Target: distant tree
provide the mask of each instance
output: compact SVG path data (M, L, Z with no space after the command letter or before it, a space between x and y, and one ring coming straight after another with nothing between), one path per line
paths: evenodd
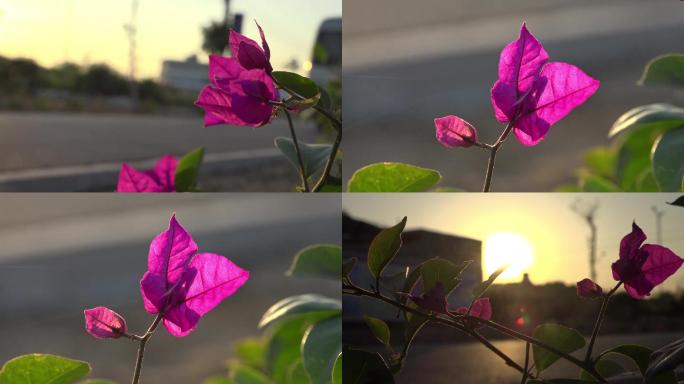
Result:
M98 64L90 66L80 78L77 87L78 91L88 94L107 95L107 96L118 95L129 95L129 84L128 80L105 64Z
M228 23L215 21L202 28L203 36L203 40L202 49L209 54L222 54L229 49L228 45L229 29L231 27Z

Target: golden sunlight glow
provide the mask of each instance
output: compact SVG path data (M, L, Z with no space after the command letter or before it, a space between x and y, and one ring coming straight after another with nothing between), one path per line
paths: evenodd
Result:
M305 60L303 64L303 69L307 72L311 70L313 66L312 62L308 60Z
M533 260L534 250L531 244L526 238L519 234L511 232L496 232L487 237L484 244L484 253L483 262L485 279L503 265L508 265L508 267L499 278L497 282L507 282L520 281L524 272L532 266Z

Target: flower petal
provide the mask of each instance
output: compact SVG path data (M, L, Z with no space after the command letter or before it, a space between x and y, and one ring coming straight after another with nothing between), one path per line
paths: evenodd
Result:
M663 283L666 279L672 275L681 267L684 260L675 254L674 252L667 248L659 245L651 244L647 244L642 247L642 250L648 254L647 258L641 268L643 275L654 287Z
M127 326L124 318L115 312L105 307L95 307L84 311L86 331L93 336L100 339L115 338L121 338L127 331Z
M163 188L154 180L154 178L144 172L139 171L132 167L126 163L123 163L119 175L117 185L117 192L162 192Z
M249 272L242 269L223 256L209 253L202 253L194 257L184 275L184 282L177 287L173 293L172 306L165 312L164 319L165 326L170 333L177 337L184 337L195 328L200 318L217 306L226 298L235 293L249 278Z
M204 127L223 124L234 125L242 125L242 121L233 114L231 93L213 86L205 86L194 103L205 111L204 123ZM223 79L219 80L217 78L217 82L223 81Z
M529 93L539 75L543 65L548 61L548 55L541 44L527 29L524 22L521 27L519 37L504 47L500 55L497 81L492 89L491 97L496 117L500 122L507 122L515 118L518 102Z
M490 320L492 316L492 311L491 304L489 298L480 298L475 300L470 311L470 316L476 317L485 320ZM469 311L467 307L458 307L454 312L461 314L465 314Z
M175 192L175 174L178 161L173 155L167 154L158 160L152 170L147 172L146 173L154 178L161 188L163 192Z
M262 44L262 47L266 56L266 58L270 60L270 49L266 40L265 35L261 26L255 20L255 24L256 24L259 31Z
M622 238L620 245L619 258L622 259L627 259L631 260L636 258L638 254L638 251L647 237L641 228L633 221L632 227L632 231Z
M208 78L213 84L218 86L216 79L234 79L238 77L240 73L244 70L235 58L229 58L218 55L210 55L209 60Z
M437 139L442 145L449 148L458 147L470 147L475 142L477 142L477 133L474 127L466 121L456 116L451 115L434 119Z
M586 278L576 283L577 294L579 297L592 299L603 296L603 291L601 287L589 278Z
M244 71L231 89L231 108L233 113L240 121L240 125L244 125L256 127L260 127L269 122L272 116L275 107L268 102L277 99L277 91L274 83L271 77L263 70Z
M550 126L556 123L563 118L593 95L599 87L600 82L592 78L577 67L566 63L554 62L546 65L542 68L541 75L536 81L530 95L523 101L522 112L515 125L514 132L519 141L524 145L531 146L538 144L544 137L548 131Z
M230 46L232 57L236 58L242 67L249 70L254 69L262 69L271 72L272 68L269 59L263 49L253 40L231 29L230 32Z
M409 298L413 301L420 307L427 310L439 313L447 313L447 304L446 295L444 287L441 282L437 282L429 291L421 296L410 295Z
M181 280L191 258L197 251L197 246L191 236L180 224L173 214L170 220L169 228L158 235L151 241L148 257L148 271L141 281L141 292L147 308L148 313L153 306L157 312L164 310L167 295Z

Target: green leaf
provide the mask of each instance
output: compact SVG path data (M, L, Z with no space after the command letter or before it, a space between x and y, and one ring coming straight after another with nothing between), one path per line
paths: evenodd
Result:
M333 316L340 313L342 309L341 301L316 294L305 294L289 297L281 300L272 305L264 314L261 319L258 326L262 328L288 317L315 312Z
M278 85L289 93L290 93L304 100L297 102L301 105L310 107L314 106L319 102L321 95L319 87L312 80L295 73L283 71L273 71L272 74Z
M569 354L582 348L585 346L585 339L578 331L561 325L553 324L542 324L535 329L533 333L533 337L555 348L561 352ZM553 364L561 357L535 344L533 347L534 362L538 373L540 373Z
M333 369L338 356L342 351L342 320L341 316L337 316L321 321L312 326L302 341L302 355L304 366L311 379L312 383L331 383Z
M241 363L257 369L264 369L266 361L266 349L263 341L256 338L248 338L237 341L233 347L236 355Z
M381 343L385 345L389 345L390 341L390 331L388 325L382 320L377 318L364 315L364 320L370 329L373 334Z
M341 273L342 257L342 249L339 245L320 244L310 246L303 249L296 255L290 268L286 274L293 276L313 276L338 279Z
M645 105L636 107L628 111L619 117L613 125L609 133L609 137L613 137L624 132L642 128L652 128L663 125L668 126L671 128L684 124L684 109L669 104L661 103Z
M293 364L288 368L286 384L310 384L311 382L309 378L308 374L304 366L302 359L299 359Z
M407 217L404 217L401 222L393 226L380 231L371 242L368 253L368 266L373 277L378 278L382 273L385 268L392 260L400 249L402 242L401 235L407 222Z
M292 380L293 371L297 369L296 365L301 363L301 348L302 340L312 325L331 316L323 312L309 312L296 316L287 318L280 322L269 328L266 333L268 337L267 360L267 367L266 371L270 373L273 380L277 383L286 383L290 384L288 380ZM309 384L308 375L306 379L297 384Z
M229 364L229 379L235 384L274 384L274 382L268 378L265 374L258 370L235 361Z
M441 179L441 175L438 171L434 170L401 163L395 163L385 162L383 163L377 163L366 166L356 171L352 176L348 184L348 192L424 192L435 186Z
M0 371L0 384L72 384L82 379L89 373L91 369L88 363L55 355L45 354L30 354L17 357L6 362Z
M684 126L664 133L658 141L654 144L652 156L652 162L653 172L661 191L668 192L675 192L681 189L682 178L684 177Z
M595 368L602 377L607 378L623 373L625 370L621 365L611 360L605 359L600 359L595 364ZM591 382L597 382L597 380L585 370L581 370L580 375L580 379L585 380Z
M684 88L684 55L678 54L667 54L656 57L647 64L639 83L643 85L665 85L675 87Z
M309 144L298 141L302 161L307 177L310 178L323 169L331 153L332 146L328 144ZM300 168L293 140L287 137L277 137L274 141L275 146L283 153L288 160L295 168L299 172Z
M437 257L427 260L421 264L421 275L423 283L423 292L427 292L433 288L437 282L440 282L443 286L447 295L460 284L460 275L471 262L470 260L458 265L446 259L438 258Z
M81 384L116 384L116 382L110 380L102 379L89 379L85 381Z
M234 382L227 377L219 376L215 376L204 380L201 384L234 384ZM87 381L86 384L90 384Z
M644 373L647 384L676 384L678 381L674 369L684 362L684 353L683 340L673 342L650 354L647 361L648 365Z
M352 271L358 260L355 256L351 258L347 259L342 263L342 278L348 277Z
M584 161L591 173L595 174L604 178L610 179L614 177L616 164L616 154L614 148L597 147L588 151L584 156Z
M581 187L583 192L620 192L621 188L610 181L595 175L586 175L581 178Z
M197 190L197 182L199 173L199 169L202 163L204 154L204 148L200 147L188 153L181 158L177 166L175 176L175 183L176 191L181 192L191 192Z
M332 376L332 384L342 384L343 382L342 369L343 371L343 358L341 353L337 358L333 369Z
M507 269L509 265L503 265L490 275L488 279L477 285L473 290L473 295L475 299L480 298L501 274Z
M345 348L343 355L344 356L343 373L344 383L359 384L393 384L394 380L393 376L382 357L379 353L373 353L365 351Z

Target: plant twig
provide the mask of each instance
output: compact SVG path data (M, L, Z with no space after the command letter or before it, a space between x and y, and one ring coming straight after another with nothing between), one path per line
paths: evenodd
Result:
M132 380L132 384L138 384L141 372L144 357L145 347L147 342L153 334L155 330L160 323L162 319L162 314L158 314L146 332L143 336L134 336L135 339L139 341L139 345L136 363L134 371L134 375Z
M483 188L483 192L489 192L491 187L491 183L495 164L496 154L500 147L501 147L512 130L514 125L514 121L510 121L502 133L497 140L496 143L488 147L490 152L484 184Z
M618 282L616 286L604 296L598 316L596 320L586 353L585 358L585 362L590 363L594 345L596 340L606 312L608 304L612 295L616 292L619 287L621 286L622 282Z
M529 363L530 347L530 343L526 342L525 358L523 375L521 380L521 384L525 384L530 374L529 373Z
M287 118L291 134L293 141L296 154L300 170L300 176L302 181L302 185L305 192L309 192L308 179L302 158L299 145L296 134L294 128L291 115L287 108L282 109L285 114Z

